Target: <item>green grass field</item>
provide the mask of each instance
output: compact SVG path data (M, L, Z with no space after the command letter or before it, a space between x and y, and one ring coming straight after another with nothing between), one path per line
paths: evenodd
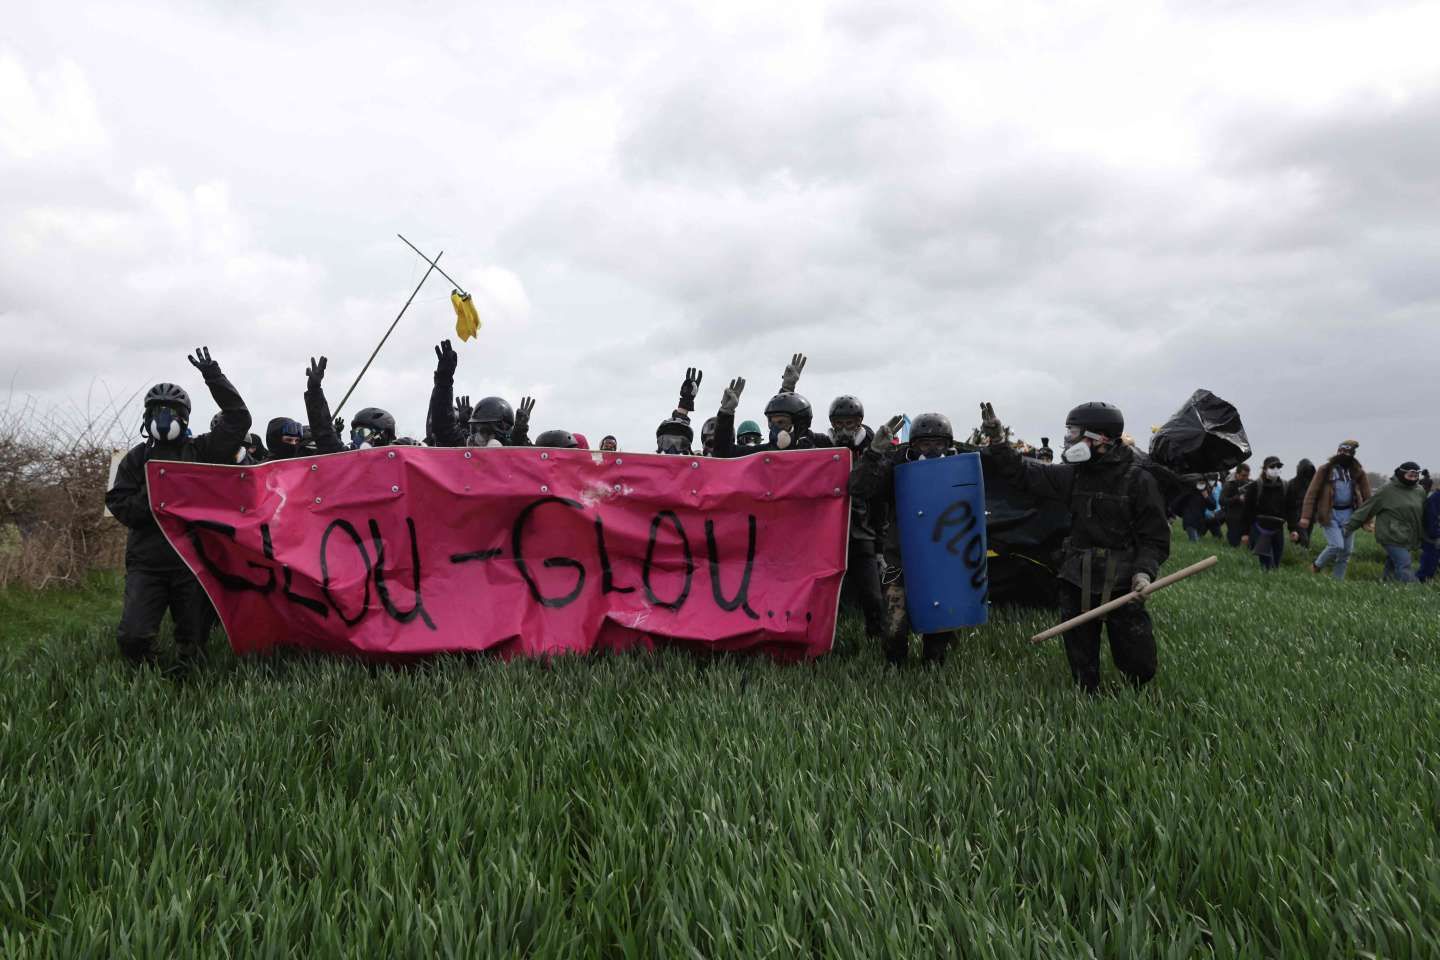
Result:
M1169 570L1218 551L1220 568L1152 600L1162 652L1158 681L1138 696L1114 683L1095 701L1072 691L1061 648L1024 642L1047 617L1006 613L956 647L943 670L886 670L847 620L837 654L811 665L781 666L750 658L707 662L676 652L539 663L452 657L405 669L294 655L239 661L226 651L187 678L128 668L112 651L119 579L105 576L76 593L0 594L0 956L693 956L979 957L1440 956L1440 590L1378 584L1380 555L1367 539L1346 584L1308 574L1299 561L1263 579L1249 556L1215 542L1177 545Z

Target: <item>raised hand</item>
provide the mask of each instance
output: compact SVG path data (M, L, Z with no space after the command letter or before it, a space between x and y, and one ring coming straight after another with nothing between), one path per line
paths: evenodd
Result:
M895 416L875 430L870 447L875 452L883 455L892 447L894 438L902 427L904 422L904 415L900 414Z
M436 375L443 377L452 377L458 364L458 354L453 350L450 340L446 339L441 341L434 349L437 357Z
M686 377L681 386L679 407L687 411L692 411L696 408L694 403L703 375L702 371L697 368L692 367L687 369Z
M187 360L206 377L219 372L219 364L211 358L208 347L197 347L193 355L188 355Z
M988 402L982 402L980 406L981 410L981 435L994 443L1003 442L1005 438L1005 429L995 412L992 404Z
M527 427L536 402L533 398L526 396L521 399L519 406L515 413L515 430L522 430Z
M737 408L746 383L745 379L743 377L733 379L723 392L720 410L725 413L734 414Z
M468 395L457 396L455 400L456 419L458 423L464 424L469 422L473 409Z
M337 436L344 436L346 429L346 423L343 417L336 416L333 422L333 426Z
M805 355L796 352L782 374L781 393L793 392L806 365L807 359Z
M307 390L312 391L320 390L328 361L324 355L317 360L313 356L310 360L310 364L306 371L307 379Z

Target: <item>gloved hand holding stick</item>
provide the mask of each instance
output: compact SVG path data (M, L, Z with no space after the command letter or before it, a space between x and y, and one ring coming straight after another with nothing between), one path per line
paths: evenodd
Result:
M1218 563L1218 557L1212 556L1206 559L1153 582L1139 590L1133 591L1040 633L1031 638L1032 643L1040 643L1064 633L1076 627L1101 617L1132 602L1142 601L1154 592L1208 569Z

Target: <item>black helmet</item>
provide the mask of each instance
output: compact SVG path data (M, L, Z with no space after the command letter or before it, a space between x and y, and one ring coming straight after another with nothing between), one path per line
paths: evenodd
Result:
M1065 423L1067 427L1076 427L1118 441L1124 432L1125 424L1123 414L1117 406L1103 402L1088 402L1075 407L1067 416Z
M909 436L911 442L923 439L941 438L948 444L952 444L954 439L952 424L946 416L938 413L923 413L916 416L911 423Z
M479 424L489 424L497 435L507 437L515 425L515 416L512 406L503 398L496 396L482 398L474 407L469 422L472 428Z
M380 408L368 407L359 411L351 420L352 439L358 430L371 430L371 443L375 446L393 443L395 439L395 421L392 415Z
M767 404L764 412L767 417L778 414L790 416L798 433L804 433L810 430L813 418L813 410L808 400L798 393L789 392L775 395Z
M864 416L864 408L859 399L851 395L843 395L834 399L830 405L828 417L832 421L841 417L854 417L863 420Z
M534 446L538 447L576 449L579 445L577 440L571 432L560 429L545 430L537 436L534 442Z
M679 417L670 417L660 423L656 430L657 452L662 453L689 454L693 441L693 429L688 421Z
M707 446L713 442L717 428L717 417L711 417L704 422L701 432L702 440Z
M183 418L188 421L192 407L187 391L175 384L166 382L154 385L146 394L144 400L144 407L147 411L154 406L171 406L181 409Z
M217 411L212 417L209 426L209 430L213 432L220 426L223 415L223 411Z

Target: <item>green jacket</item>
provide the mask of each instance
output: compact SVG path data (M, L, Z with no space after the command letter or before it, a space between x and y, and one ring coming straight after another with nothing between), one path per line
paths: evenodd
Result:
M1407 486L1392 479L1372 497L1359 507L1343 529L1348 535L1373 518L1375 522L1375 538L1380 545L1405 547L1412 550L1418 549L1422 541L1422 516L1426 493L1419 485Z

